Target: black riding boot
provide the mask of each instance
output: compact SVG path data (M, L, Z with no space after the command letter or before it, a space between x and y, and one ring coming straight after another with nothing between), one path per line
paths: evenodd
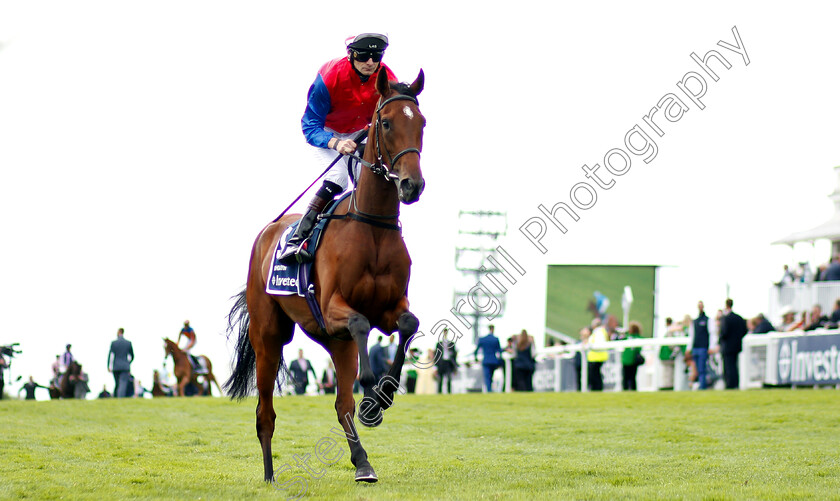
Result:
M303 263L310 262L313 258L312 253L307 249L308 243L307 241L317 221L317 217L327 204L328 200L316 194L308 206L308 210L302 217L293 235L287 243L284 250L279 259L282 264Z

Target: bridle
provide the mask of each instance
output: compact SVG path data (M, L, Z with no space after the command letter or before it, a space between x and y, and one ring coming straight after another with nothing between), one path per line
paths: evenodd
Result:
M406 148L394 155L381 143L380 132L382 127L381 110L387 105L396 101L406 100L418 105L417 98L404 94L399 94L383 100L380 98L376 110L376 119L374 125L374 132L376 143L376 161L372 164L355 155L351 155L375 175L384 177L386 181L393 181L399 178L391 169L402 156L411 153L415 153L420 157L420 150L416 148ZM400 226L375 221L368 218L389 219L397 219L399 215L399 209L395 215L385 216L365 213L358 208L355 195L356 189L354 188L351 198L352 210L357 213L357 217L352 213L348 213L347 217L379 227L396 230L400 230ZM383 150L388 158L387 165L383 160Z
M377 156L376 163L369 167L374 174L378 175L382 175L388 180L398 179L397 175L390 171L389 165L392 168L401 157L409 153L415 153L420 157L420 150L417 148L407 148L392 156L390 152L382 144L380 140L381 118L381 111L386 105L399 100L408 100L418 105L416 98L405 94L399 94L389 98L382 102L381 98L376 110L376 120L374 125L374 129L376 140L376 152ZM389 158L387 166L383 161L382 149L384 149Z

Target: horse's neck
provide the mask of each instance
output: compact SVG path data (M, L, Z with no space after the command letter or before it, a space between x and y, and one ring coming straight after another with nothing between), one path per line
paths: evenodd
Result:
M170 352L172 356L173 360L176 364L179 360L186 360L187 358L186 352L185 352L181 350L176 345Z
M399 208L398 192L394 181L385 179L382 175L376 175L367 168L362 165L356 190L354 205L349 209L355 209L369 215L392 216L398 214ZM365 160L372 164L376 162L375 143L375 138L369 138L368 145L365 151Z

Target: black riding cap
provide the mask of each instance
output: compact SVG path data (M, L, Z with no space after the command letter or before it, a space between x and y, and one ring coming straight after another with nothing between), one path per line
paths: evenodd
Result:
M347 48L362 51L373 51L382 52L388 47L388 39L386 35L371 33L364 33L356 36L352 41L347 44Z

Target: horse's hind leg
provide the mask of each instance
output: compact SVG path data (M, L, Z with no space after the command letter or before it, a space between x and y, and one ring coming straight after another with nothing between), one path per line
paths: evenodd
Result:
M263 455L265 481L272 481L274 477L271 447L271 441L274 433L276 416L273 404L274 385L282 359L282 347L291 340L294 324L271 298L262 294L255 305L248 304L250 315L249 338L255 353L256 363L256 381L259 399L256 411L256 428Z
M212 371L212 364L207 356L203 356L203 358L207 368L207 374L205 375L205 379L207 383L208 395L212 396L212 384L215 384L220 394L220 396L224 396L224 392L223 392Z
M356 468L355 481L376 482L378 478L368 460L367 454L361 443L354 424L355 404L353 393L353 387L358 368L358 350L355 342L349 341L331 340L327 346L335 366L337 382L337 392L335 406L338 419L346 435L351 453L351 461Z
M208 377L208 394L212 397L211 384L215 384L218 391L219 391L220 395L220 396L224 396L224 394L221 388L214 375L210 372L207 377Z

